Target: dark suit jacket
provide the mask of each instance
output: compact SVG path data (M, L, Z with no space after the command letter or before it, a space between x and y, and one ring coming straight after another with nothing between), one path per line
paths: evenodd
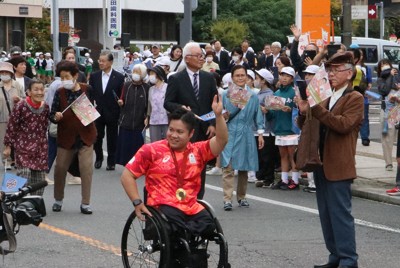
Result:
M94 91L94 96L95 100L96 108L105 121L106 122L114 122L118 121L119 116L120 112L120 108L118 104L116 99L115 94L120 98L124 82L124 76L120 73L114 70L112 70L105 92L103 94L102 81L102 71L98 71L92 74L91 74L89 83L92 87Z
M24 82L25 86L24 90L25 92L27 91L29 87L31 82L32 82L32 79L25 75L24 78Z
M253 52L247 51L245 55L246 60L247 59L249 67L251 68L249 69L254 69L255 67L255 56Z
M219 64L220 70L218 73L222 76L228 72L229 71L229 67L230 59L228 52L221 50L220 55L220 57L217 63ZM219 58L217 57L216 57L217 59Z
M258 59L258 61L256 69L259 70L263 68L266 68L266 62L267 56L263 53Z
M199 92L199 100L196 99L191 80L186 69L182 71L171 75L169 79L164 103L164 107L167 111L171 112L183 105L189 106L194 113L200 116L212 111L211 105L212 105L213 98L217 93L216 84L212 74L200 70L199 75L199 81L200 85ZM195 132L193 136L192 141L206 140L207 138L206 134L209 123L198 121L196 122L200 123L196 126Z

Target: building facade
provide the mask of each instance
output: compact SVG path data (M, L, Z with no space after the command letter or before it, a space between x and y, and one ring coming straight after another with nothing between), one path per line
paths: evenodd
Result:
M43 0L2 0L0 3L0 50L8 51L11 45L20 45L24 50L25 28L25 24L26 18L42 18L42 12Z

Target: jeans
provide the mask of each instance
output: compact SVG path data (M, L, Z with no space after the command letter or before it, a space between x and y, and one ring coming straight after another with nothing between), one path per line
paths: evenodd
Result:
M360 127L360 131L361 139L364 140L369 140L370 131L369 122L369 104L368 102L364 100L364 117L361 128ZM365 96L364 98L366 98Z

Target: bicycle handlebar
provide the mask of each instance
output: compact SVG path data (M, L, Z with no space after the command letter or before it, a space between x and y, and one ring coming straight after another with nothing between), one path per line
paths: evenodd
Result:
M47 186L48 185L47 181L40 181L40 182L24 187L20 188L18 192L9 195L7 194L6 193L5 200L10 202L18 200L30 193L38 190Z

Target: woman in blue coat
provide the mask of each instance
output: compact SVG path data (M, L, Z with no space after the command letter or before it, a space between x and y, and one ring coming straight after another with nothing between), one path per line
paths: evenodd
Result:
M261 111L257 95L246 86L247 75L245 66L237 65L232 68L231 76L233 82L237 87L246 92L250 96L248 102L244 105L236 105L232 103L232 96L228 96L226 91L223 94L223 104L229 115L228 123L227 123L229 135L228 143L221 154L221 165L223 168L223 182L224 204L224 210L228 211L232 210L232 198L234 187L234 170L238 170L237 199L240 207L249 207L249 203L246 199L247 181L248 180L247 171L251 170L255 171L259 170L258 163L257 145L253 133L253 125L256 125L259 136L259 149L262 149L264 145L263 135L263 115Z

